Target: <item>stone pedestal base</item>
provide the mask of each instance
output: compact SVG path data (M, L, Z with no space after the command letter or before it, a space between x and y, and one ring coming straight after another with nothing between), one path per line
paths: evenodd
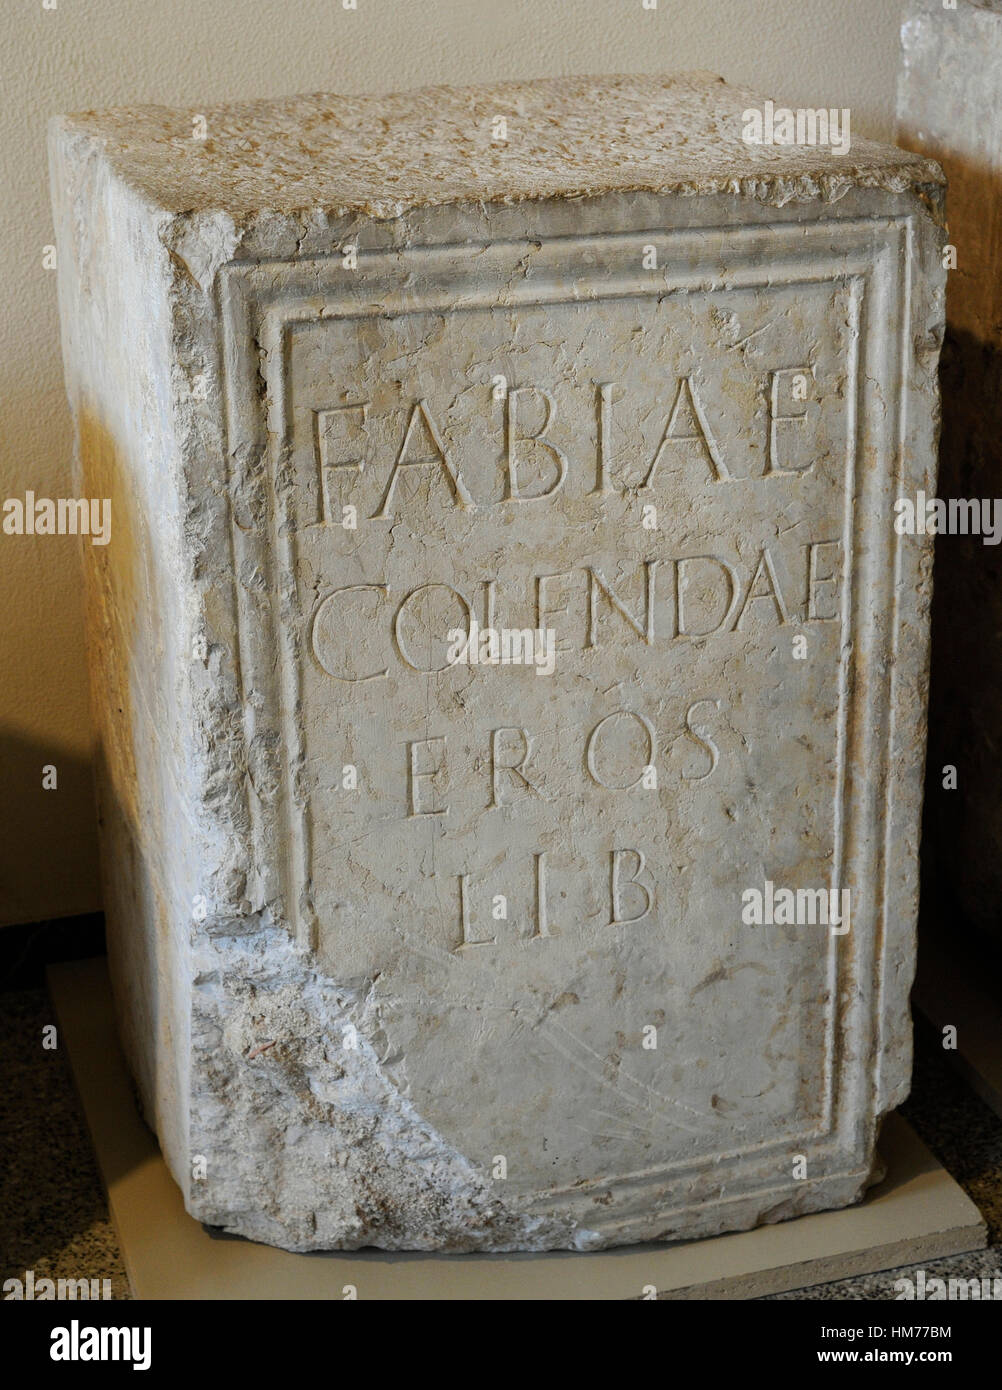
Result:
M897 501L934 492L938 352L944 316L942 173L932 161L872 142L790 144L747 129L773 102L704 74L573 79L344 99L329 95L208 108L193 139L191 112L146 108L54 119L50 135L65 365L83 493L114 504L114 539L85 548L109 958L124 1052L169 1167L196 1220L289 1250L583 1251L713 1236L856 1203L876 1177L876 1134L908 1090L932 537L895 530Z

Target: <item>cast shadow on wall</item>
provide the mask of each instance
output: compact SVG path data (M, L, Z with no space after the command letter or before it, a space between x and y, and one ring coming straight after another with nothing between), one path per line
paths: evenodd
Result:
M998 963L998 968L982 972L1002 992L1002 544L985 544L979 535L936 536L932 614L928 746L921 857L922 897L920 941L927 930L949 937L952 950L973 945L978 954ZM941 358L942 426L938 498L997 500L1002 513L1002 354L970 335L948 328Z
M94 815L82 816L80 808L94 805L92 762L73 753L29 739L0 725L0 811L4 828L0 840L0 924L37 921L39 900L59 907L47 915L66 916L95 911L100 907L97 830ZM40 885L25 873L25 865L38 864L46 882Z

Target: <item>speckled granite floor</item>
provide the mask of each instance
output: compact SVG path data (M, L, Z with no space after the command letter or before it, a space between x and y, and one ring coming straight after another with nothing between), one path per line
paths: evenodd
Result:
M0 992L0 1279L23 1278L30 1268L37 1278L109 1279L114 1298L129 1298L129 1289L116 1237L110 1222L90 1144L64 1052L42 1048L43 1028L54 1021L46 990L35 988ZM1002 1123L957 1077L921 1023L917 1031L914 1088L904 1113L917 1132L977 1204L988 1223L991 1245L986 1251L925 1263L927 1277L981 1277L1002 1274ZM850 1300L895 1298L894 1280L911 1271L907 1268L775 1296L784 1300Z
M115 1233L111 1224L92 1150L64 1051L43 1049L43 1029L55 1021L46 990L39 988L0 993L0 1279L25 1278L26 1271L33 1270L36 1278L110 1279L113 1298L129 1298L129 1287Z

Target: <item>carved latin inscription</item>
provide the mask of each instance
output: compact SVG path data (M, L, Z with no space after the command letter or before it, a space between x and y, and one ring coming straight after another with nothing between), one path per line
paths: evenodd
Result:
M357 328L305 321L291 337L295 529L307 659L303 671L313 927L318 950L373 964L404 900L408 932L443 951L505 952L529 941L548 951L568 935L580 937L678 930L687 893L711 894L717 858L701 854L696 828L721 819L723 861L754 864L775 844L782 794L747 791L761 761L761 789L776 781L776 757L789 740L820 790L806 824L807 851L822 872L830 844L846 537L842 534L848 449L844 401L852 380L851 344L838 327L853 316L847 289L824 284L762 296L701 294L677 301L573 305L363 321ZM469 659L454 634L554 634L553 673L538 678L532 666ZM772 670L774 697L747 702L743 691ZM360 768L358 789L345 792L332 773L348 762ZM345 855L351 892L324 886Z
M522 503L556 501L568 478L571 460L555 439L557 409L554 391L538 385L512 385L504 391L502 500ZM345 492L344 480L334 475L373 468L371 399L313 410L313 438L317 493L320 499L318 524L343 524L342 512L332 494ZM402 469L426 468L438 472L453 506L467 509L478 505L467 488L452 450L448 449L426 398L401 404L392 414L402 420L402 436L372 520L392 520L390 506ZM622 479L621 491L655 491L659 466L674 459L702 460L713 480L734 481L706 416L693 375L679 379L661 439L642 478ZM808 391L813 388L813 367L805 365L763 372L763 389L767 402L768 445L763 476L810 472L817 460L809 454L798 463L796 444L783 448L781 427L806 425ZM594 463L597 481L593 494L602 498L617 489L610 485L608 465L615 396L621 391L618 382L596 384L594 405L599 421ZM525 492L518 471L536 449L550 458L550 477L539 476L535 491ZM524 399L542 402L545 418L536 433L525 433L518 420L519 402ZM781 414L781 390L803 404L795 413ZM493 385L483 401L497 399ZM419 433L426 439L422 449L416 443ZM358 435L363 451L358 457L350 451L359 448ZM536 455L536 472L541 473L540 455ZM584 402L576 400L572 408L581 410Z

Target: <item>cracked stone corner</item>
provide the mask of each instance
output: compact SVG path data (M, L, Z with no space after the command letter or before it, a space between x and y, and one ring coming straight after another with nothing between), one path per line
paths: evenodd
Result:
M594 1248L602 1237L570 1222L522 1213L486 1174L442 1139L389 1079L366 1035L356 1028L369 990L342 990L313 968L283 927L259 924L238 936L205 934L196 954L192 1047L203 1061L197 1073L205 1079L193 1096L191 1151L206 1157L207 1178L190 1183L191 1211L198 1219L231 1232L296 1250L377 1248L457 1251ZM345 1047L343 1029L357 1029L357 1048ZM286 1172L296 1175L295 1191L284 1190Z

